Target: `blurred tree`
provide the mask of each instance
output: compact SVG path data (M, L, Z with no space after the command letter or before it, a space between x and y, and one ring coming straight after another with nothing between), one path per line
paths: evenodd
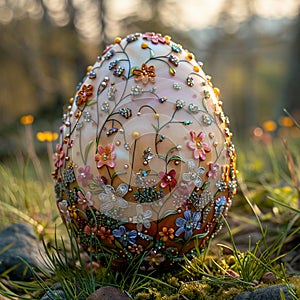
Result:
M300 121L300 6L298 16L295 22L294 33L294 37L292 42L290 46L290 56L289 67L287 73L284 87L281 96L280 106L277 113L282 116L282 109L285 108L296 118L299 123Z
M195 48L195 40L186 32L182 31L175 27L168 26L163 17L162 12L166 11L172 8L174 11L178 10L176 1L158 0L151 0L147 1L139 0L136 5L137 9L132 14L127 16L119 21L121 25L121 29L120 36L125 36L134 32L150 32L148 31L159 33L163 35L170 35L175 42L179 42L192 52L194 52ZM140 8L142 8L144 12L142 15Z

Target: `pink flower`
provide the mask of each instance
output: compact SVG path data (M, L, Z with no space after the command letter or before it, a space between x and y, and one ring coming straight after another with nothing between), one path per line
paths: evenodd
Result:
M59 168L62 167L65 157L65 151L64 153L63 148L61 144L57 144L56 147L56 151L54 155L54 163L55 167Z
M166 188L164 187L170 186L172 188L176 186L177 182L176 178L175 180L176 171L173 169L166 173L162 171L161 172L160 171L158 175L161 180L160 186L162 187L160 188Z
M209 164L209 171L207 172L207 176L209 177L213 177L211 178L216 179L219 169L219 165L218 164L210 163Z
M201 132L197 135L196 134L194 131L191 131L190 134L192 141L188 141L187 143L187 147L191 150L193 150L193 155L195 159L199 159L203 161L206 159L206 153L211 151L211 150L208 144L204 142L205 133Z
M87 192L86 195L84 195L80 192L82 191L78 191L78 195L79 199L78 200L78 204L80 204L83 210L86 210L87 207L93 206L93 200L91 198L91 192Z
M84 167L79 167L78 170L79 175L77 179L82 182L82 186L87 186L88 179L89 180L93 178L93 176L90 172L90 167L91 166L87 165Z
M154 44L159 44L157 43L165 44L166 42L166 41L162 36L161 34L152 32L145 32L147 33L143 34L143 39L151 41Z
M108 145L104 147L102 146L98 146L98 152L95 156L95 161L97 161L97 168L99 169L103 167L105 165L111 168L114 168L115 166L115 161L116 155L115 150L114 152L115 146L112 144L108 144Z

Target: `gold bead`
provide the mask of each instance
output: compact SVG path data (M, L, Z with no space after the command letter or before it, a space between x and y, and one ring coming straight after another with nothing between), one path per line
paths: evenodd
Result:
M219 88L215 87L213 89L214 92L216 97L219 97L220 93L220 92Z
M189 52L186 57L187 60L191 61L194 57L194 55L193 54Z
M138 131L133 131L132 135L134 139L135 137L135 139L140 137L140 132Z
M86 72L90 72L91 71L93 67L92 66L88 66L86 70L88 71Z
M122 37L116 37L115 39L115 43L120 44L122 39L120 38Z
M141 45L142 50L143 49L147 49L148 47L148 43L147 42L143 42Z
M199 72L199 66L195 65L193 68L193 69L195 72Z
M167 44L169 44L171 40L171 36L167 35L165 35L164 38L165 39Z

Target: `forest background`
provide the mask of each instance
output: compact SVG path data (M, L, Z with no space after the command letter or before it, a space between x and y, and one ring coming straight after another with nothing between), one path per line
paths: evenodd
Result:
M282 123L285 107L298 121L300 117L300 3L295 0L280 1L276 0L187 0L183 1L169 0L130 0L126 1L110 0L0 0L0 160L4 160L9 156L18 154L24 146L24 140L19 138L23 128L20 122L20 117L29 114L34 116L34 133L47 130L57 132L60 124L62 115L70 97L74 96L77 85L86 73L86 67L93 64L106 46L113 42L116 36L125 37L129 33L152 31L170 35L175 42L179 42L192 52L198 60L204 62L204 71L212 77L213 84L220 88L224 111L230 116L232 129L238 142L247 141L249 134L259 134L258 128L266 129L277 134L285 134ZM42 152L43 146L36 139L36 148Z

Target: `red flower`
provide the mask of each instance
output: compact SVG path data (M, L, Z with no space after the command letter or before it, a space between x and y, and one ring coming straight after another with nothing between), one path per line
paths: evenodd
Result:
M162 36L161 34L152 32L145 32L147 33L143 34L143 39L151 41L154 44L159 44L157 43L165 44L166 42L166 41Z
M208 144L204 142L205 133L201 132L197 135L196 134L194 131L191 131L190 134L192 141L188 141L187 143L187 147L191 150L193 150L193 155L195 159L199 159L203 161L206 159L206 153L211 151L211 150Z
M91 96L93 95L93 87L90 83L89 85L83 85L81 89L78 93L76 100L77 106L80 106L86 104Z
M161 182L160 184L161 188L166 188L164 187L170 186L172 188L176 186L177 182L176 178L175 180L176 171L173 169L168 172L169 173L164 173L162 170L158 175L160 179L161 177Z
M115 166L115 161L116 155L115 150L114 152L115 146L112 144L108 144L108 145L104 147L102 146L98 146L98 152L95 156L95 161L97 161L97 168L99 169L103 167L105 165L111 168L114 168Z

